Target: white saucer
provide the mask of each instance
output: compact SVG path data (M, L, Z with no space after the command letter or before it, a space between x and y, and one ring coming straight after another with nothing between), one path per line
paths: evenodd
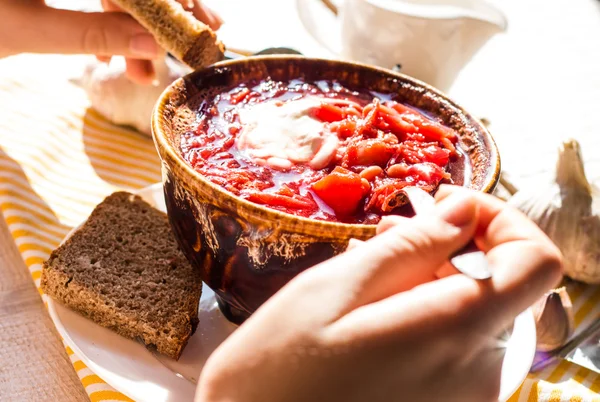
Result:
M90 369L118 391L137 401L192 401L195 393L195 383L208 357L222 341L234 331L236 326L228 321L220 312L213 293L208 287L204 286L200 304L199 315L200 323L198 329L187 345L179 361L157 356L139 343L124 338L111 331L100 326L48 298L48 309L57 329L66 343ZM536 336L534 319L531 311L527 310L516 318L512 335L507 337L505 358L503 363L502 372L500 401L506 401L518 388L527 375L534 357ZM151 204L164 211L165 207L162 188L160 183L139 191L139 195Z

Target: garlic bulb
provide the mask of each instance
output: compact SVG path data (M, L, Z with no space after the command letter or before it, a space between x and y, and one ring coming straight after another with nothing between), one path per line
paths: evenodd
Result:
M574 319L571 301L564 287L549 292L545 295L532 306L533 313L536 321L537 341L537 349L541 351L550 351L561 347L569 338L573 334L574 328Z
M175 80L188 72L187 67L184 67L174 60L168 57L153 62L156 73L158 85L138 85L127 78L125 72L126 68L125 61L122 57L114 57L109 64L94 61L87 66L81 80L81 85L86 92L93 108L114 124L130 126L147 135L151 134L150 124L152 111L157 100L165 88Z
M538 188L530 188L518 191L508 202L522 211L540 227L558 247L564 256L564 270L566 275L576 280L592 284L600 283L600 190L589 183L586 178L579 143L574 140L568 140L563 143L559 151L559 156L553 181Z

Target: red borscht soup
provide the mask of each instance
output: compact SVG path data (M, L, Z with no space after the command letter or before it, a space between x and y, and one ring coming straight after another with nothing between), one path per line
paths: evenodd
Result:
M337 222L375 224L385 215L394 213L407 202L401 190L407 186L417 186L429 192L434 191L441 182L452 182L449 165L464 156L457 146L457 133L423 112L394 100L394 95L346 87L334 81L306 82L302 80L278 81L268 79L250 82L227 89L213 97L203 99L198 107L197 128L183 135L180 142L180 153L191 166L209 180L241 198L274 209L302 217Z

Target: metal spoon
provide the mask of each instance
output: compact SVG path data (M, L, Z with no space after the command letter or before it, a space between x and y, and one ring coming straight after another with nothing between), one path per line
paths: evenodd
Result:
M285 47L270 47L254 53L238 50L226 50L224 56L225 59L235 59L252 55L268 55L272 54L291 55L302 55L302 53L294 49Z
M472 240L464 247L459 250L450 258L450 262L457 270L473 279L482 280L491 278L492 274L484 252L479 250ZM428 214L432 212L435 206L435 199L428 193L417 187L406 187L403 190L410 202L416 215L424 214Z

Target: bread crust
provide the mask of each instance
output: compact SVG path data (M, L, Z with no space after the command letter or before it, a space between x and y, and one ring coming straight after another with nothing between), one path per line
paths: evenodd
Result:
M160 45L178 59L194 69L200 69L219 61L223 59L225 49L223 44L218 39L215 33L211 28L199 21L189 12L185 11L179 3L173 0L113 0L113 2L129 13L152 34Z

